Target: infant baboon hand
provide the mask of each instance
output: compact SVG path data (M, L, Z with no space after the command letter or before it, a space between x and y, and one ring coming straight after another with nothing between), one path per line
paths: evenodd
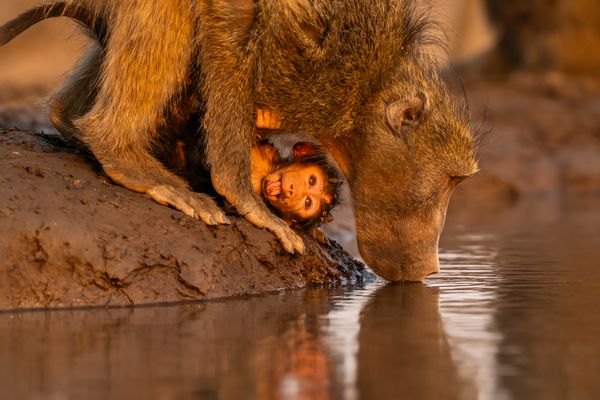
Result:
M256 111L256 119L255 124L257 128L270 129L280 129L282 125L282 120L274 111L267 109L262 109L258 108Z
M264 227L273 233L278 239L283 247L288 253L292 254L296 253L300 254L304 254L305 248L303 240L286 222L267 211L257 210L259 211L250 211L243 216L251 223L260 228Z
M212 198L205 194L182 189L176 189L167 185L159 185L151 188L146 192L152 199L161 204L171 206L193 218L201 220L209 225L226 224L230 224L231 222L224 213L217 205Z
M325 233L321 229L314 227L307 232L310 237L311 237L321 244L326 245L330 245L330 243L329 239Z

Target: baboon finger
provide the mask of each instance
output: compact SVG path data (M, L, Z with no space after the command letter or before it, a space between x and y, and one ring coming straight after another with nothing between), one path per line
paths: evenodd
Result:
M295 250L295 252L301 255L305 255L305 246L304 242L301 237L296 234L292 232L292 244Z
M257 128L265 128L264 113L263 109L257 109L256 112L256 120L255 124Z
M204 194L200 193L189 193L190 197L190 203L195 210L199 218L200 219L209 225L226 224L231 224L231 221L226 217L224 213L215 203L211 198Z
M293 245L287 238L283 237L278 237L280 236L276 234L280 243L284 249L284 250L290 254L294 254L295 253L294 250Z
M326 232L324 232L318 228L311 228L308 232L309 235L314 239L321 244L325 245L329 245L329 239L325 233Z
M230 224L230 221L211 198L203 194L180 190L164 185L159 185L149 189L147 193L150 197L159 203L165 205L169 205L189 216L193 218L201 220L208 225L226 224Z
M280 129L282 124L281 118L274 111L268 110L267 111L268 114L267 119L267 123L271 129Z
M182 212L187 215L193 218L197 218L196 212L193 207L184 201L181 197L176 195L174 189L168 186L154 186L146 192L151 198L160 204L165 205L171 206Z
M282 120L276 112L272 110L266 109L260 109L260 108L256 110L256 119L255 124L257 128L268 129L280 129L282 125Z
M272 214L267 212L249 212L243 216L250 222L259 228L264 227L273 233L277 238L286 252L293 254L304 254L305 250L304 242L300 236L295 233L289 225L279 218Z
M215 215L215 216L217 223L222 224L229 225L231 224L231 220L222 212L220 212Z
M205 211L200 211L196 213L196 218L204 222L205 224L210 225L217 225L216 221L211 214Z

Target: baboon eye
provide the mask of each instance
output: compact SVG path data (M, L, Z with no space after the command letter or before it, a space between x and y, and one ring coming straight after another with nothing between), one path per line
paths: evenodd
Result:
M467 176L451 176L450 178L450 182L454 185L456 185L458 184L467 178Z
M309 184L310 186L314 186L316 183L316 177L313 175L312 174L309 178Z
M312 203L312 199L310 197L306 197L304 202L304 206L307 210L311 208Z

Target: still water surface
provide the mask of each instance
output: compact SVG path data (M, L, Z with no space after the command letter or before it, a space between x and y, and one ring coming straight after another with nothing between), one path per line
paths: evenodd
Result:
M559 200L547 202L525 202L509 209L460 212L449 219L441 251L442 273L421 284L386 284L378 281L361 287L317 288L246 299L179 306L124 309L39 312L0 314L0 399L447 399L600 399L600 206Z

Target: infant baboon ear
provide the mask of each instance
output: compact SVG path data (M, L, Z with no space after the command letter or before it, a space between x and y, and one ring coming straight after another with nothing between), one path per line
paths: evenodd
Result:
M315 152L315 148L312 142L299 142L295 144L294 144L292 152L294 159L304 158L305 157L313 155Z
M428 97L423 91L419 91L415 96L409 99L404 99L398 100L390 104L386 108L386 115L387 121L391 128L397 133L401 133L403 127L415 127L427 117L430 109Z

